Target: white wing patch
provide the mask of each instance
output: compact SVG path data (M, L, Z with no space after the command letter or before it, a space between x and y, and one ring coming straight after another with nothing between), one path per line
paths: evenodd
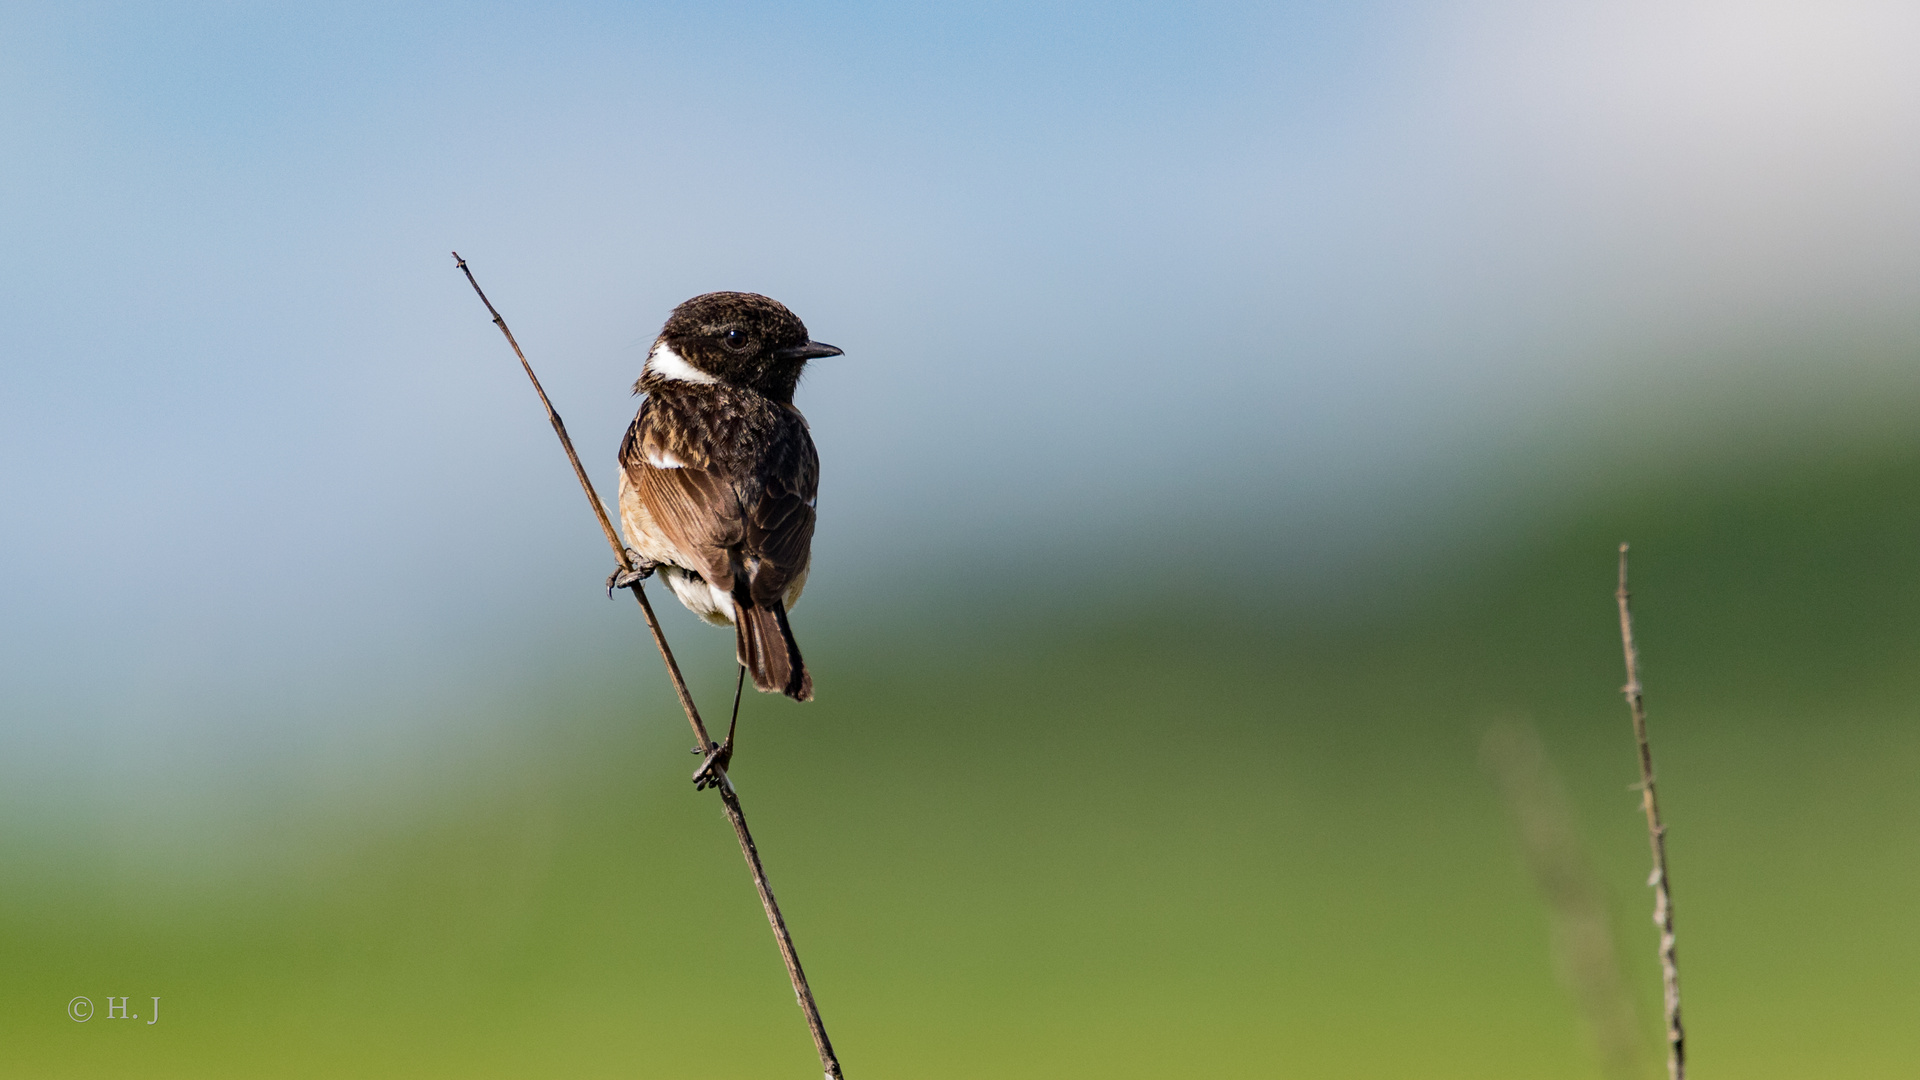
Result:
M645 453L646 459L652 467L660 469L684 468L686 464L669 451L649 448Z
M713 384L719 382L715 377L697 368L674 351L663 339L655 343L644 366L644 371L666 380L702 384Z

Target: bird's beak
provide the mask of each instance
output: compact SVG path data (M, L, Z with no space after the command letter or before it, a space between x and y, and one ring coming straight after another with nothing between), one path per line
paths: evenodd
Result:
M843 350L831 345L815 341L809 341L804 344L777 349L772 354L775 359L783 361L808 360L843 355Z

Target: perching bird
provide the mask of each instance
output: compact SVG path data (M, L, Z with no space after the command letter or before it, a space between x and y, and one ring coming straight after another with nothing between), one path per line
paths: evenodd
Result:
M713 624L735 626L737 660L759 690L810 701L813 687L787 617L808 579L820 463L805 421L791 400L806 361L841 354L837 347L812 341L803 322L778 301L753 293L717 292L691 298L674 309L650 351L634 391L646 395L621 445L619 495L623 531L639 568L610 579L610 587L626 587L657 570L686 608Z

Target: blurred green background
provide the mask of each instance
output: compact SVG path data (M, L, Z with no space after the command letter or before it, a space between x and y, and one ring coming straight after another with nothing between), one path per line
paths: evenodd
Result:
M1646 453L1643 428L1593 438L1558 462L1613 461L1569 490L1518 482L1482 501L1475 520L1306 593L1260 572L1197 584L1163 564L1049 584L1047 566L998 560L871 607L825 604L800 620L822 692L813 706L749 700L735 776L845 1065L853 1076L1599 1076L1548 956L1546 919L1476 750L1489 723L1530 716L1570 784L1642 1014L1648 1076L1658 1072L1658 977L1612 595L1615 541L1631 538L1641 647L1674 868L1687 1015L1702 1076L1894 1076L1920 1051L1915 984L1920 674L1909 660L1920 635L1920 455L1891 428L1778 447L1736 465ZM7 1073L22 1076L807 1076L813 1053L717 799L690 791L689 737L630 605L618 604L603 640L516 658L517 694L475 708L513 733L480 750L448 745L409 765L409 782L366 799L235 801L246 841L221 863L156 847L113 855L9 829L0 912ZM711 716L725 703L726 640L677 614L668 620ZM162 1023L66 1020L57 1004L77 994L162 1000ZM154 837L189 829L160 806L126 828Z
M846 355L811 367L798 395L824 459L814 574L795 621L819 700L749 700L735 777L849 1076L1600 1077L1550 946L1554 926L1480 747L1495 725L1532 724L1564 782L1638 1015L1641 1074L1659 1076L1658 973L1613 598L1615 545L1630 540L1696 1077L1880 1077L1913 1071L1915 1014L1920 470L1920 7L1867 0L1310 3L451 2L302 4L17 2L0 16L0 1077L817 1076L804 1026L717 799L690 791L691 741L632 605L599 595L608 557L520 372L446 253L458 247L524 343L604 493L646 349L674 303L723 287L777 296ZM710 718L731 693L730 640L653 591Z

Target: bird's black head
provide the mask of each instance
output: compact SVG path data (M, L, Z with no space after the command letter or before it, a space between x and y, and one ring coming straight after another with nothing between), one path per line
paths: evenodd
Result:
M804 324L792 311L770 297L744 292L716 292L697 296L679 305L672 313L655 342L636 390L645 390L654 381L716 383L753 390L773 400L790 404L806 360L842 354L840 348L812 341Z

